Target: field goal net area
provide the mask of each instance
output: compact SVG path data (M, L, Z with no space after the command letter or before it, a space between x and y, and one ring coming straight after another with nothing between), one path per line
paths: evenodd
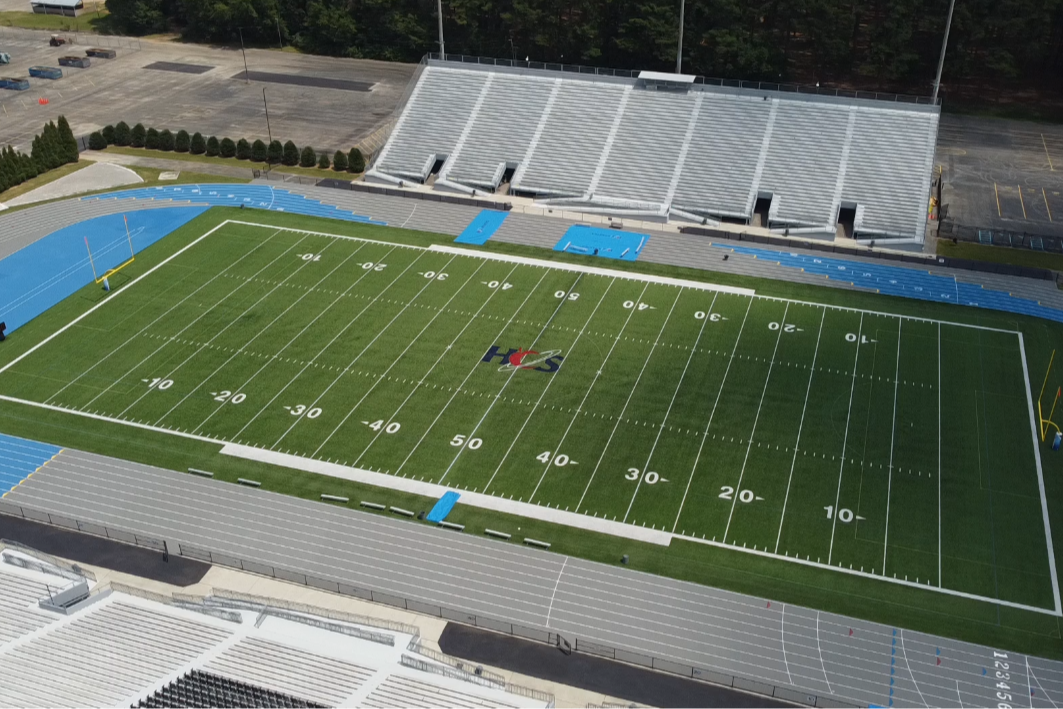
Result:
M1053 426L1031 394L1022 334L1016 331L759 295L748 288L444 246L402 244L387 227L359 226L357 238L230 220L213 228L111 294L0 370L0 394L9 401L381 475L376 484L442 486L462 493L461 505L504 499L526 516L559 522L558 535L582 526L633 538L677 539L1059 615L1060 605L1037 437ZM940 309L905 303L909 311Z

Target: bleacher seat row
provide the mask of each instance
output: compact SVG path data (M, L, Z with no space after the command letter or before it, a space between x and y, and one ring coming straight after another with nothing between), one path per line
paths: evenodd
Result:
M531 196L550 205L619 214L690 218L751 218L758 198L770 200L769 223L775 227L833 232L842 208L855 210L855 233L922 240L940 107L936 106L676 83L671 90L660 90L660 82L441 61L430 58L416 78L416 83L388 141L375 160L369 175L370 180L426 182L436 172L438 188L493 191L508 180L511 192Z

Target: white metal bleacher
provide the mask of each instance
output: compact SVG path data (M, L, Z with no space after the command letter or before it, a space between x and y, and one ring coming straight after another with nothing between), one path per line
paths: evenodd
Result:
M20 575L9 573L0 566L0 645L34 631L56 620L55 615L39 609L37 605L37 600L47 594L45 585Z
M497 186L506 163L519 164L524 158L556 82L550 79L540 79L503 75L496 75L478 110L463 144L449 162L445 177L463 184L478 186L492 191Z
M31 642L8 648L0 657L0 706L113 706L145 687L178 669L224 639L228 633L216 627L118 601L103 601L104 605L57 627Z
M442 687L409 677L392 674L383 682L360 704L364 707L385 708L422 708L445 707L464 708L493 707L515 707L516 705L502 703L495 699L488 699Z
M495 190L506 167L515 168L510 191L533 196L543 204L584 211L652 215L656 218L751 218L757 194L771 194L770 226L833 233L841 205L858 205L856 232L922 241L938 119L938 106L691 84L670 86L613 76L429 60L383 151L370 169L369 179L426 181L437 156L449 156L440 173L440 184L464 190Z
M242 640L208 663L203 669L208 672L330 706L337 706L376 673L375 670L302 649L285 645L260 638L250 637Z
M379 168L390 174L420 181L426 178L436 155L450 155L462 133L478 100L489 75L483 72L439 68L430 66L425 68L391 136L378 158Z

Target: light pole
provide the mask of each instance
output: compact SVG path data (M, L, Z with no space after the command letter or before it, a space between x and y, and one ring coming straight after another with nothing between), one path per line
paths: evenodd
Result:
M439 38L440 58L445 60L445 50L443 30L442 0L437 0L438 31Z
M681 4L679 20L677 57L676 68L676 74L682 74L682 60L683 38L685 7L685 0L680 0Z
M936 102L938 96L946 53L947 45L955 3L955 0L950 0L950 2L942 45L940 56L933 88L933 100Z
M262 91L265 114L267 125L267 130L270 143L272 143L272 138L269 119L268 114L268 107L266 99L266 87L263 87Z
M279 48L283 49L284 46L279 21L279 17L275 17L276 25L278 34L278 38Z
M238 29L240 37L242 55L245 68L245 83L249 83L248 69L246 59L246 55L244 47L244 43L242 33L242 27Z

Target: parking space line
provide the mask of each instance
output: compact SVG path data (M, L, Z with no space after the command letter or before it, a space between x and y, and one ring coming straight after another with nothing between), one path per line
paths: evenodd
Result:
M998 211L998 217L1002 217L999 195L998 185L994 181L994 189Z
M1043 197L1050 222L1054 221L1052 215L1051 211L1047 197L1044 186L1042 190Z
M1050 170L1054 172L1054 167L1052 163L1051 159L1044 136L1041 133L1042 142L1048 159Z
M1028 219L1027 215L1021 189L1021 185L1017 185L1020 199L1020 203L1023 211L1024 219Z

